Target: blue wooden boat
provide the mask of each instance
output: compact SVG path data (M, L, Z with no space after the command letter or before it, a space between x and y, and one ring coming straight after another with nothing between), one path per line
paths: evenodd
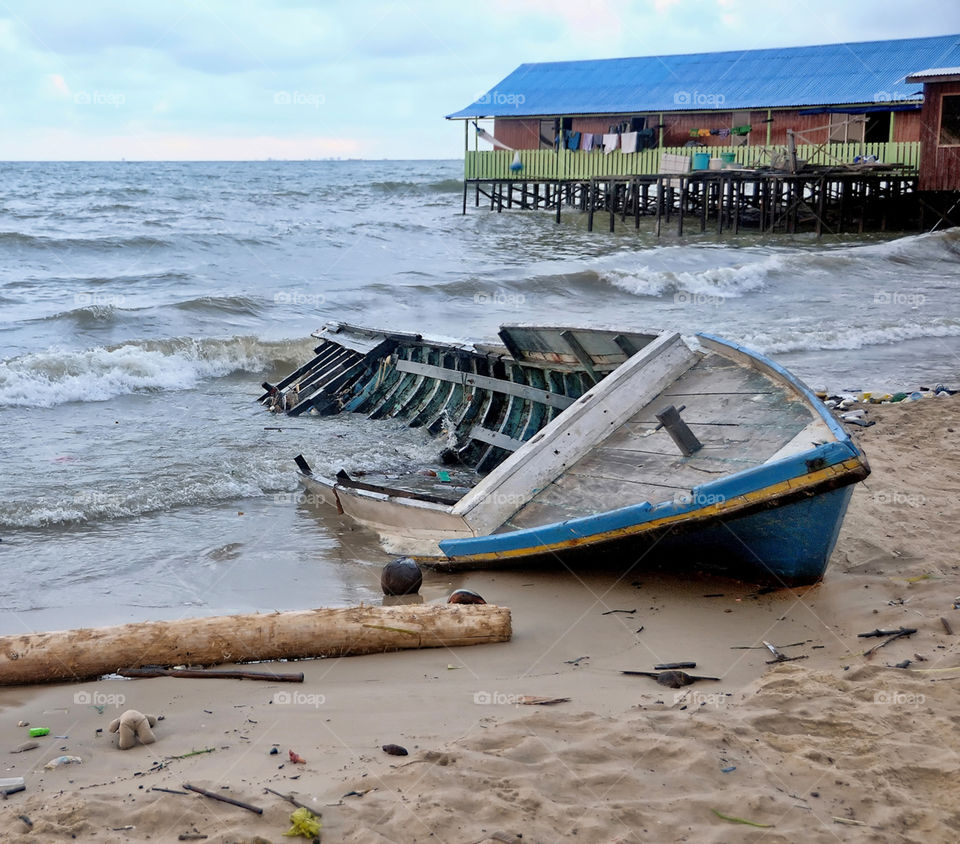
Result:
M550 561L570 566L611 564L624 571L644 561L694 564L744 579L793 585L821 579L837 539L854 484L870 474L866 457L810 389L785 369L757 353L709 334L619 332L571 328L508 326L499 331L500 343L474 345L428 341L419 336L332 323L317 332L316 356L260 397L265 404L287 395L287 414L365 413L371 420L396 418L437 437L437 460L428 466L411 465L407 474L352 476L347 466L334 477L322 477L297 457L302 484L342 514L379 532L385 548L434 567L455 569ZM372 420L371 437L380 437Z

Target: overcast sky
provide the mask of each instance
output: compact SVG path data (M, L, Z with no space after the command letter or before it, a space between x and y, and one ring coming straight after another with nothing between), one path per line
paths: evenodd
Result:
M0 0L0 159L233 159L351 157L376 158L457 158L463 154L463 124L442 117L469 104L523 62L782 46L960 33L960 0L795 0L651 0L631 3L606 0L427 0L420 2L269 0Z

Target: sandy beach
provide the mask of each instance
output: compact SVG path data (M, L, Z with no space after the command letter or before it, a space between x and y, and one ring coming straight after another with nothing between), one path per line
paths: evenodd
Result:
M511 643L299 662L303 685L229 680L121 679L0 689L0 777L25 777L27 789L0 803L0 841L174 841L188 833L212 842L283 841L293 807L263 788L290 793L322 815L324 842L478 842L801 841L953 842L958 834L960 622L956 525L960 523L959 396L866 408L871 427L854 429L874 472L856 491L825 580L814 587L766 592L746 582L635 569L623 577L523 571L424 575L423 600L441 603L454 588L467 587L513 612ZM120 751L106 727L129 708L160 716L156 744ZM720 677L676 690L622 672L678 661L696 661L691 673ZM856 634L902 626L918 630L865 657L862 652L880 642ZM261 807L262 815L184 791L185 782ZM51 728L35 750L10 752L30 737L21 722ZM517 704L523 695L571 699L548 707ZM45 763L61 755L79 756L83 762L46 770ZM796 659L774 665L764 640ZM407 758L382 752L388 742L407 748ZM307 761L293 764L290 749Z

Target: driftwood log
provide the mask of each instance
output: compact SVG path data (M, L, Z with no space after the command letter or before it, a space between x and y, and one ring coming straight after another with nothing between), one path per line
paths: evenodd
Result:
M143 622L110 627L0 636L0 686L95 678L121 669L156 666L229 664L271 660L344 656L433 647L453 647L508 641L511 636L511 617L509 609L491 605L441 605L368 606L199 618L165 622Z

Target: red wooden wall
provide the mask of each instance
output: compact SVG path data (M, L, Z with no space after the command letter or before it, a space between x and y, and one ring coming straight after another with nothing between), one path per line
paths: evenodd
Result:
M941 99L944 94L960 94L960 82L938 83L927 82L924 86L924 106L921 112L922 123L920 128L921 158L919 177L919 191L960 190L960 146L939 146Z

